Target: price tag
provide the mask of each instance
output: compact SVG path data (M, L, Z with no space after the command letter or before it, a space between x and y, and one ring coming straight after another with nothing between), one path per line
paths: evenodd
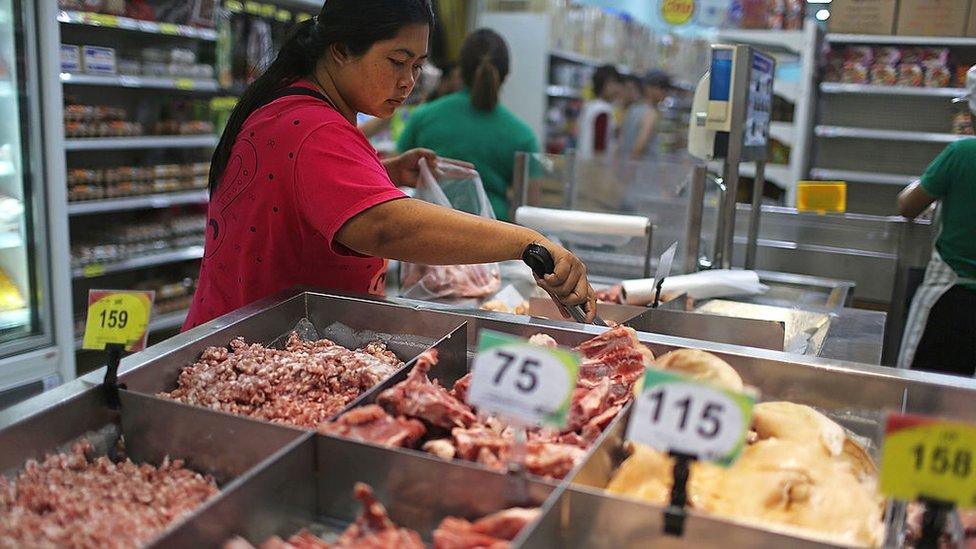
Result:
M952 502L963 508L976 508L976 425L966 423L909 415L889 414L886 421L885 437L881 449L881 470L880 487L883 493L895 499L910 501L925 497Z
M288 11L283 9L279 9L276 13L276 17L277 21L282 22L290 22L292 18L292 14Z
M664 371L646 370L642 390L636 401L627 430L627 438L665 452L676 452L727 466L735 461L745 444L755 400L755 396L725 390Z
M84 266L82 270L84 277L89 278L100 276L105 273L105 269L104 265L96 263Z
M296 21L300 23L312 18L310 14L302 12L303 13L299 13L296 17Z
M225 5L226 9L232 13L241 13L244 9L243 5L240 1L236 0L226 0Z
M123 344L126 351L135 352L145 348L151 314L155 295L154 291L89 290L87 322L83 342L83 349L104 350L108 344Z
M252 1L245 1L245 10L248 14L260 16L262 12L262 4L258 2Z
M542 424L557 428L565 425L577 380L580 357L575 353L562 349L531 344L524 339L489 331L480 331L478 351L472 367L473 374L467 398L468 402L481 410L496 413L514 421L529 425Z
M179 35L179 29L178 25L171 23L159 23L159 31L161 34L172 35Z
M195 88L195 83L192 79L184 78L177 78L174 83L177 89L186 90L191 90Z
M269 4L264 4L261 8L261 15L266 18L272 18L276 15L277 9L275 5Z
M119 27L119 17L112 15L94 13L89 15L90 22L101 26L116 28Z

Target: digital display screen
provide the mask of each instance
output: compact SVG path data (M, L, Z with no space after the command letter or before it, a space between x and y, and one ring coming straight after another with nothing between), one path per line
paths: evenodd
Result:
M733 53L732 49L716 48L712 50L712 56L710 76L709 101L730 101L732 71L733 67Z

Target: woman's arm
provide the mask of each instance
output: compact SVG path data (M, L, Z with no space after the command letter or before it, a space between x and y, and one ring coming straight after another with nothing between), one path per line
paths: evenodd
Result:
M897 202L899 213L906 218L913 219L927 209L937 199L922 188L920 181L917 180L909 185L898 195Z
M531 243L543 244L552 254L556 265L555 272L539 282L557 301L569 305L585 304L590 315L595 313L595 295L587 280L585 265L568 251L546 239L536 231L515 225L487 219L412 199L398 199L372 207L347 221L336 234L335 240L344 246L361 254L430 265L478 264L521 259L524 250Z
M657 119L658 113L656 109L652 108L642 117L640 130L633 149L629 151L630 159L635 160L642 158L645 150L649 143L653 134Z

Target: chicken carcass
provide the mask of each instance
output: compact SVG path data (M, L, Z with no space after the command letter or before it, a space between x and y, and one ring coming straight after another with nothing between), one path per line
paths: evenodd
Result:
M710 383L718 387L739 392L743 390L743 381L737 372L726 362L713 354L704 351L693 349L677 349L658 358L655 364L657 368L678 373L697 381L702 381Z
M448 429L456 427L467 427L473 424L477 418L471 409L452 395L436 381L431 381L426 374L437 361L436 351L430 349L420 356L406 380L382 392L377 398L377 402L392 414L408 416L422 420L431 425Z

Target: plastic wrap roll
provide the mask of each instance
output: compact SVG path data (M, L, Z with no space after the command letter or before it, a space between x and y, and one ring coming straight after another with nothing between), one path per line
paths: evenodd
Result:
M517 209L515 219L516 223L542 232L555 231L582 234L613 235L637 237L646 235L647 228L649 221L647 217L566 210L522 206Z
M760 283L758 275L755 271L743 270L710 270L684 275L678 275L666 278L661 292L672 293L685 293L690 297L696 299L704 299L740 295L751 295L763 293L769 288ZM632 305L646 305L654 300L656 290L654 278L622 281L624 303Z

